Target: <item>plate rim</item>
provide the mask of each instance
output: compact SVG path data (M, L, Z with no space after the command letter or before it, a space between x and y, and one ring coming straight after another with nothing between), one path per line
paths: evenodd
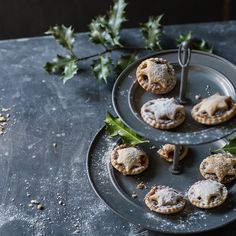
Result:
M90 142L86 157L86 164L85 162L86 167L86 171L87 175L90 185L95 193L98 197L99 199L103 201L108 208L112 210L112 212L113 212L122 218L126 220L126 221L139 226L143 228L148 230L165 234L172 234L176 235L180 234L180 232L173 231L169 231L167 230L163 231L155 229L148 227L141 223L138 223L134 221L129 219L123 215L118 211L111 205L106 201L97 189L96 185L95 185L90 173L89 160L90 162L91 151L94 144L98 138L100 136L107 131L105 131L106 126L104 125L96 132L91 142ZM211 227L206 230L207 229L201 229L197 231L187 232L188 231L182 232L181 231L181 234L186 235L194 234L195 235L201 233L212 231L221 228L230 224L236 220L236 216L235 215L235 219L233 219L229 221L215 227Z

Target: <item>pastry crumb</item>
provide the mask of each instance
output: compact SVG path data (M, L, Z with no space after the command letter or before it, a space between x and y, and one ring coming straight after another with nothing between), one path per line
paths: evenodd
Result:
M139 182L141 183L137 184L136 189L146 189L147 187L143 182Z

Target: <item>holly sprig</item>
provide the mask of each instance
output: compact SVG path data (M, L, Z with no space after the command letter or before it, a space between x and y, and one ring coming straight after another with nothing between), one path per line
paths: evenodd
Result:
M131 48L123 45L120 34L124 22L127 21L125 14L127 3L123 0L115 0L113 5L105 15L95 17L89 25L89 40L93 43L103 45L104 50L95 54L82 57L75 55L74 50L74 45L76 38L73 27L71 26L67 27L63 25L58 25L49 28L49 29L45 34L53 36L54 38L66 51L66 55L58 55L50 62L46 62L44 69L50 74L58 74L60 79L65 83L81 71L79 65L80 61L92 59L91 66L92 73L97 79L105 82L106 84L110 76L116 76L129 65L133 62L138 59L139 52L145 50L161 50L162 48L161 41L163 33L163 29L162 20L164 16L163 14L158 16L150 16L147 22L140 24L140 29L141 37L143 38L144 46L139 48ZM199 41L195 40L193 46L196 49L204 51L212 52L212 49L205 40L201 39ZM183 33L177 40L177 44L178 44L187 39L192 39L192 32L190 32L185 35ZM115 61L110 54L114 51L119 51L120 55Z

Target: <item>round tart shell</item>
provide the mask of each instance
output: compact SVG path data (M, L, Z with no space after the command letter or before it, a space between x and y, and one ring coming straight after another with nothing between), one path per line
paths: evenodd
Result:
M198 122L202 124L211 125L216 125L224 122L227 121L236 115L236 104L233 100L230 104L230 108L229 110L224 112L220 115L216 115L211 117L210 118L207 114L206 117L200 116L197 112L199 109L201 105L200 103L196 105L193 107L191 112L193 119L194 119Z
M146 123L155 128L167 130L168 129L172 129L182 124L185 119L185 112L178 112L176 115L176 119L174 120L169 120L168 123L163 120L156 120L153 114L152 115L148 115L151 113L144 110L146 110L148 105L154 101L152 100L150 100L143 105L141 109L141 116Z
M207 204L206 204L200 200L194 198L194 188L201 182L207 180L201 180L203 181L199 181L193 184L188 191L188 197L190 202L194 205L199 208L207 209L214 208L218 206L219 206L224 203L228 195L228 191L226 187L222 184L222 197L220 200L218 196L214 201Z
M222 183L228 183L236 179L236 175L229 175L225 176L225 178L221 181L219 181L218 176L217 178L216 174L212 173L206 173L204 170L207 163L207 159L210 158L215 158L213 157L217 155L218 154L212 155L204 159L201 163L199 169L202 176L206 179L208 179L216 181ZM230 157L228 158L232 158L234 157Z
M153 186L151 190L147 193L144 199L144 201L148 208L152 211L162 214L172 214L180 212L184 207L186 202L183 196L182 198L177 205L161 206L156 206L154 205L154 201L150 199L151 196L155 194L156 191L163 189L171 189L180 194L181 196L181 193L172 188L165 186Z
M142 86L141 87L145 89L146 91L161 95L161 94L165 94L171 92L169 91L173 90L176 84L176 76L172 65L168 63L165 59L159 58L151 58L144 60L137 68L136 75L138 83ZM147 65L146 64L148 60L153 60L151 61L157 62L161 64L167 64L167 65L171 71L172 74L170 74L171 79L171 83L165 88L161 87L157 88L154 83L150 85L148 79L149 78L145 79L145 78L142 71Z
M157 152L159 156L163 158L164 159L169 162L173 162L173 157L168 157L168 154L167 156L164 150L163 152L161 147ZM180 150L180 155L179 160L181 160L185 157L187 156L188 151L188 147L183 145L182 148L181 152Z
M121 149L123 149L127 147L127 145L123 144L121 144L112 150L111 157L111 163L113 167L124 175L134 175L139 174L146 170L147 169L149 164L149 160L146 154L144 152L143 157L144 164L143 162L142 166L137 167L133 167L131 170L127 171L124 166L125 165L117 163L118 153L117 151Z

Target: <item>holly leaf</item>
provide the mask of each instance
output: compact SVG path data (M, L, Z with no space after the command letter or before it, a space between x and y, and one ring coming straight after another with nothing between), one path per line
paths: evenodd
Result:
M73 56L66 56L66 57L59 55L56 56L58 57L54 58L52 62L48 62L44 65L44 69L49 73L54 74L61 74L60 79L64 81L62 82L65 83L69 80L74 77L78 70L79 69L77 63L77 58L76 58Z
M90 35L89 36L91 41L97 44L101 44L107 46L117 46L121 47L122 46L119 41L120 40L120 36L119 36L122 23L126 20L124 14L125 16L125 12L124 10L127 4L126 4L124 0L117 0L116 2L115 0L113 7L112 6L107 14L108 15L100 16L99 16L92 20L92 21L89 26L90 31Z
M108 13L109 20L108 21L109 28L111 29L113 36L116 40L118 43L119 41L119 35L122 23L126 21L125 14L125 9L127 5L127 3L123 0L119 0L115 2L114 1L114 6L110 8L110 10Z
M99 16L93 20L92 21L89 26L90 32L90 39L93 43L107 45L113 45L113 39L112 39L110 30L108 29L107 20L105 16Z
M131 54L123 55L118 59L117 64L115 68L116 73L119 74L128 66L136 60L138 59L138 57L136 53Z
M106 130L109 136L111 137L120 136L121 138L123 143L129 146L133 146L144 143L148 142L150 141L146 140L137 134L132 130L123 124L123 123L119 118L115 118L113 115L108 112L107 111L105 122L106 126Z
M145 47L148 49L154 50L158 50L162 49L161 45L160 44L160 38L162 34L163 30L163 28L160 22L163 17L163 14L156 17L153 16L149 17L149 19L147 23L141 24L141 32L145 40Z
M236 155L236 136L232 139L228 141L230 142L223 147L219 149L213 150L210 151L213 153L226 152L230 153L234 155Z
M112 70L111 69L112 65L112 61L110 57L107 55L103 56L101 56L96 60L94 60L91 66L92 66L92 69L93 73L97 79L105 81L105 83L107 83L107 79L110 75Z
M185 41L191 41L191 45L192 49L203 51L210 53L214 52L213 51L213 47L210 47L208 43L203 39L201 39L193 38L192 33L190 30L188 33L184 34L180 34L178 39L176 40L177 44L177 46L180 46L181 43Z
M210 53L214 52L213 51L213 47L210 47L208 43L203 39L199 40L197 40L193 41L193 47L194 49Z
M177 45L178 46L180 46L181 43L185 41L190 41L192 38L192 33L190 30L188 33L184 34L180 34L178 39L176 39Z
M51 35L59 42L59 44L70 51L72 51L74 42L75 42L75 36L73 28L70 26L71 27L67 27L63 25L57 25L53 27L48 28L50 29L44 34Z

